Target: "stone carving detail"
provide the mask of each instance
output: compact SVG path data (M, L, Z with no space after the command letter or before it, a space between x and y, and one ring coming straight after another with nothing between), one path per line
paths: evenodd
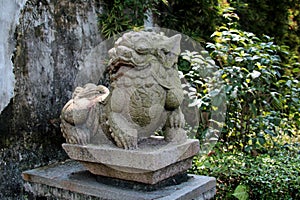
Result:
M90 83L82 87L77 87L72 95L72 99L68 101L62 110L61 117L61 127L63 135L66 139L67 143L74 144L87 144L92 142L91 139L94 136L103 135L103 127L104 125L100 123L106 120L104 118L103 105L104 101L109 94L109 90L105 87L101 85L99 86Z
M119 147L126 149L134 149L138 147L138 142L142 139L150 137L156 130L163 129L165 133L165 140L169 142L185 142L187 137L183 127L185 123L184 117L181 111L180 106L183 100L183 92L177 69L177 62L180 51L180 35L169 37L152 32L132 32L126 33L115 42L115 46L109 51L110 61L107 69L110 76L110 95L107 87L90 84L76 88L72 98L65 106L62 111L61 117L62 121L62 131L68 143L79 144L99 143L103 144L111 141Z

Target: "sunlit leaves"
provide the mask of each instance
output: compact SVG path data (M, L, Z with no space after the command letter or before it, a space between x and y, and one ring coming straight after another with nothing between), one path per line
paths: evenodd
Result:
M234 196L239 200L248 200L249 198L249 193L248 195L249 188L248 190L247 186L243 185L239 184L241 185L238 185L234 191L233 196Z
M208 55L207 51L196 52L186 51L181 54L178 64L178 68L183 72L185 80L189 82L182 85L185 93L190 101L189 104L190 107L198 107L200 114L200 118L205 112L206 118L200 120L205 123L199 126L197 138L200 139L202 148L201 151L205 151L215 144L218 139L221 129L223 125L226 105L225 88L221 76L222 75L215 64L214 60L212 60Z
M224 140L235 144L246 151L253 149L264 149L271 146L272 148L276 144L273 139L279 135L284 133L286 128L291 128L292 133L297 131L295 124L299 121L300 110L299 105L299 82L287 73L300 71L297 67L293 70L287 71L286 68L292 68L288 65L297 66L297 60L290 60L291 63L285 64L280 58L279 54L288 54L287 47L281 47L275 44L272 38L267 36L260 38L256 37L253 33L242 31L235 28L234 23L231 23L226 26L223 26L212 35L216 43L207 43L207 48L210 49L210 55L220 67L221 77L226 83L225 89L227 96L227 102L228 108L227 113L226 126L224 130ZM278 123L278 119L285 119L288 118L294 120L286 120L286 123Z

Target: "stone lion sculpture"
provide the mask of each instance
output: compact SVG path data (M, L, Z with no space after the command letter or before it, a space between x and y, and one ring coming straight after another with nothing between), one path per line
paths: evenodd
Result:
M72 98L64 107L61 116L62 122L61 129L68 143L82 144L95 143L96 139L100 143L104 143L111 142L121 148L128 149L136 149L140 140L152 136L156 130L164 130L165 134L165 140L169 142L182 142L186 141L187 137L183 127L185 123L184 117L181 111L180 106L183 100L183 92L177 68L178 55L180 54L180 35L169 37L153 32L136 32L132 31L125 34L116 41L114 47L109 52L110 59L107 70L110 77L110 91L103 86L97 86L93 84L88 84L82 88L80 87L76 88Z

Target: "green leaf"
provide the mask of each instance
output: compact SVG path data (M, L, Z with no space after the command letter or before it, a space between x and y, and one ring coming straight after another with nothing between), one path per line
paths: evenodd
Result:
M252 74L251 72L250 74L252 78L253 79L258 78L261 74L259 71L253 70Z
M241 185L241 184L237 186L233 194L233 196L240 200L248 200L249 198L248 190L247 186L243 185Z
M168 0L162 0L163 3L168 6L169 5Z
M254 60L259 59L262 57L255 55L251 58Z
M237 62L242 62L243 60L244 59L240 57L236 57L235 60Z
M257 109L255 105L251 103L249 103L250 108L252 112L256 117L257 114Z
M261 137L259 138L258 139L259 143L262 145L264 145L266 142L265 138Z
M289 79L286 83L286 85L290 88L292 83L291 79L290 81Z
M269 135L275 137L273 136L277 136L274 132L268 129L265 129L264 132Z
M300 68L295 68L292 70L295 74L296 73L300 72Z
M216 36L220 37L222 34L222 32L216 31L210 36L212 37Z

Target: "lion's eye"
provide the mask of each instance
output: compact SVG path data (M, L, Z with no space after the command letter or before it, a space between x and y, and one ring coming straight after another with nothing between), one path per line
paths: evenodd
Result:
M135 48L136 52L140 53L141 54L145 54L149 53L150 48L149 47L151 46L147 40L143 39L142 39L138 41L136 41Z
M145 54L149 52L149 48L145 47L138 47L136 50L138 53Z
M170 53L170 51L164 48L162 49L161 49L164 54L166 55Z

